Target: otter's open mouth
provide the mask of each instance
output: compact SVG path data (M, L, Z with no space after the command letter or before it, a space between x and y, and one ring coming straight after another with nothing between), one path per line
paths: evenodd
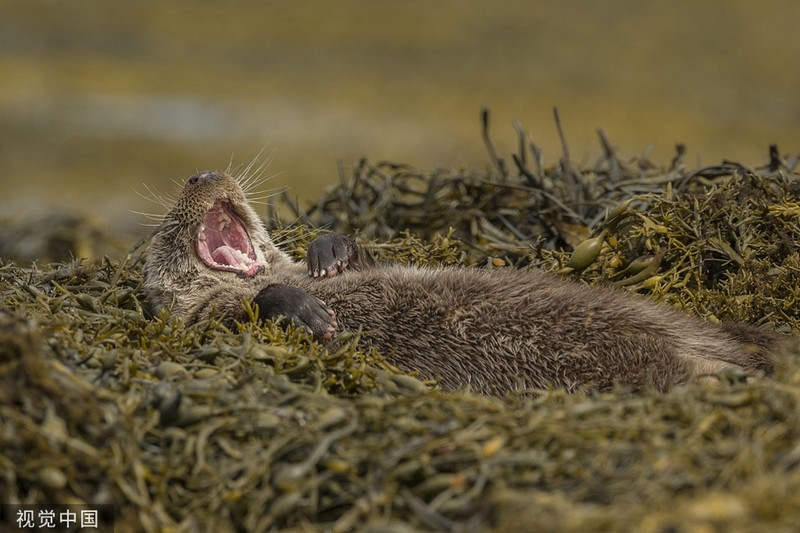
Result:
M231 209L227 202L217 201L206 214L198 230L196 243L198 255L207 266L214 269L234 272L241 275L251 277L265 268L256 262L256 255L249 236L241 220Z

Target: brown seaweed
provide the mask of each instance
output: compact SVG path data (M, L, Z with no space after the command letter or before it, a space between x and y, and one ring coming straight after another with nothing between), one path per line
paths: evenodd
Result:
M378 353L359 351L356 336L340 350L330 351L302 331L246 322L229 331L221 324L186 326L166 316L147 314L138 255L21 267L7 260L0 261L0 492L4 503L114 503L117 531L588 531L736 531L793 530L800 518L800 359L784 360L774 376L749 378L727 372L715 382L691 383L668 392L615 390L604 394L544 390L535 396L483 397L464 391L448 394L390 367ZM799 200L793 165L772 151L766 167L753 169L732 162L688 171L680 147L668 168L659 168L642 157L621 159L604 132L600 136L603 154L596 164L579 169L565 148L558 163L546 167L543 156L519 126L520 150L507 165L496 151L486 172L441 170L425 173L401 164L363 162L303 214L305 221L360 235L382 260L492 268L541 268L588 283L612 283L664 300L710 319L740 319L797 332ZM298 225L274 231L298 258L318 230Z

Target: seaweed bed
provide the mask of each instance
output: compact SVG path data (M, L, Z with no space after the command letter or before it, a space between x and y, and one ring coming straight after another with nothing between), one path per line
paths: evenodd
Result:
M448 394L395 370L376 353L359 351L355 342L333 354L301 331L246 323L231 332L216 324L188 328L166 316L150 316L141 295L140 252L29 266L15 263L10 231L20 243L25 225L1 226L0 302L0 501L6 503L114 503L117 531L550 531L793 531L800 518L800 359L791 355L773 376L749 378L729 371L712 383L691 383L666 393L625 391L569 395L552 389L533 396L481 397L466 391ZM308 210L293 206L301 223L273 231L300 260L317 227L355 233L383 260L480 268L540 268L587 283L611 283L675 305L709 320L746 320L792 334L800 328L800 177L793 172L798 159L784 160L773 147L768 164L755 170L733 162L687 170L682 146L665 169L641 157L621 159L601 131L602 156L594 165L575 166L567 149L551 167L519 127L520 148L509 164L495 153L485 113L483 130L493 166L485 171L439 170L427 174L401 164L361 162Z

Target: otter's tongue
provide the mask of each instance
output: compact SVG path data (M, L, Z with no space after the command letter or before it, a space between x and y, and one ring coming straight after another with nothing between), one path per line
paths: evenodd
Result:
M228 204L223 202L216 202L207 213L198 231L197 240L197 246L198 254L203 262L210 268L235 272L247 276L253 276L264 268L256 262L256 258L251 241L239 217L232 212Z

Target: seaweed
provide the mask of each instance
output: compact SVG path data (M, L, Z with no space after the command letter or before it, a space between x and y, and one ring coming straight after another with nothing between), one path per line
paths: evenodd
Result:
M0 494L4 503L114 503L117 531L588 531L734 531L793 530L800 516L800 360L795 353L782 362L774 376L749 377L731 372L664 392L616 390L604 393L545 390L535 396L484 397L465 390L447 394L390 366L379 353L359 349L357 335L333 352L300 330L247 321L232 329L215 322L189 326L165 315L151 315L143 298L140 252L24 267L6 259L0 261ZM681 147L668 167L660 169L643 157L621 160L605 133L600 134L603 156L585 169L570 161L566 141L559 161L547 168L540 151L518 124L520 149L506 164L490 141L488 111L483 117L492 166L485 171L437 170L426 174L403 164L362 162L305 212L294 205L303 224L275 228L273 233L298 259L322 226L349 233L355 231L381 260L478 268L539 268L586 283L607 283L645 294L711 320L738 319L797 333L799 200L794 164L771 151L769 163L755 170L733 162L687 171Z

